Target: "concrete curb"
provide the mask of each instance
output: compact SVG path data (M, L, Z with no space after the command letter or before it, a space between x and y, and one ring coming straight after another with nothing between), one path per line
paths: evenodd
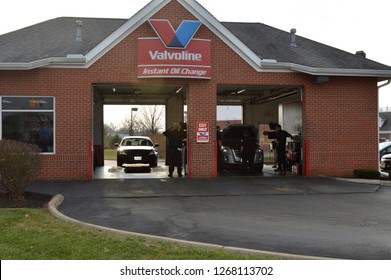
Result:
M391 181L385 181L381 180L380 185L383 186L391 187Z
M215 244L196 242L164 237L132 232L114 229L84 222L71 218L65 215L58 210L58 207L62 204L64 200L64 196L60 194L56 194L48 204L48 209L51 214L55 217L65 222L92 229L96 230L101 231L129 236L148 238L149 239L159 241L170 242L185 246L196 247L212 250L222 251L226 252L260 256L267 256L274 257L285 258L289 260L332 260L332 258L327 258L312 256L289 254L266 251L233 247Z
M325 177L327 178L336 180L341 181L351 182L361 184L367 184L383 186L391 187L391 181L376 179L367 179L349 178L330 177Z

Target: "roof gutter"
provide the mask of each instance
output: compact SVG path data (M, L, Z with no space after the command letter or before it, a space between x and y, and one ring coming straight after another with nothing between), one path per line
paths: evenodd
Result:
M76 67L84 66L86 62L86 58L82 55L77 55L70 54L65 57L55 57L38 60L30 62L4 62L0 63L0 70L30 70L38 68L47 67L75 68Z
M381 70L359 69L352 69L330 68L317 68L293 63L285 62L277 62L276 60L266 59L262 59L260 67L264 70L287 70L304 73L312 75L338 76L344 76L367 77L377 77L386 78L390 79L391 75L391 71L387 70Z

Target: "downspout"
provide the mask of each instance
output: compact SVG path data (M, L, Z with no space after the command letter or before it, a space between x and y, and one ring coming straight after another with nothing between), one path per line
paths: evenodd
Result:
M383 84L378 86L378 90L379 89L390 84L391 82L391 78L389 78L388 81Z
M380 109L379 105L380 107L379 100L379 92L380 88L384 87L390 84L391 82L391 78L389 78L388 81L380 85L378 85L378 115L377 113L378 117L378 121L379 119L380 113ZM380 132L379 121L378 122L378 144L379 146L380 138Z

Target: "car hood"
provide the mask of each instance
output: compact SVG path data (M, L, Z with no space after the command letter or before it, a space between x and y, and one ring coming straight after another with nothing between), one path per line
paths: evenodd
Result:
M246 130L252 133L255 138L257 138L258 130L252 125L245 125L241 124L243 125L233 125L226 127L223 131L221 136L222 144L223 146L228 147L235 149L236 149L240 148L241 142L242 144L242 139L244 139L244 131Z
M122 146L117 149L123 151L140 150L145 150L147 151L154 150L154 147L148 146Z
M238 139L243 139L244 137L244 132L245 130L250 131L254 134L252 135L256 137L258 133L258 130L254 127L256 126L248 125L231 125L223 130L222 134L222 138L223 140Z

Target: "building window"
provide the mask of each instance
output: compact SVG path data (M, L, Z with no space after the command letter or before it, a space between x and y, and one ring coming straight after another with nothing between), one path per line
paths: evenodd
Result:
M42 153L55 153L54 136L55 131L54 104L54 97L13 97L4 96L0 97L1 103L0 111L1 115L0 133L1 139L6 139L20 141L38 145L40 148Z

